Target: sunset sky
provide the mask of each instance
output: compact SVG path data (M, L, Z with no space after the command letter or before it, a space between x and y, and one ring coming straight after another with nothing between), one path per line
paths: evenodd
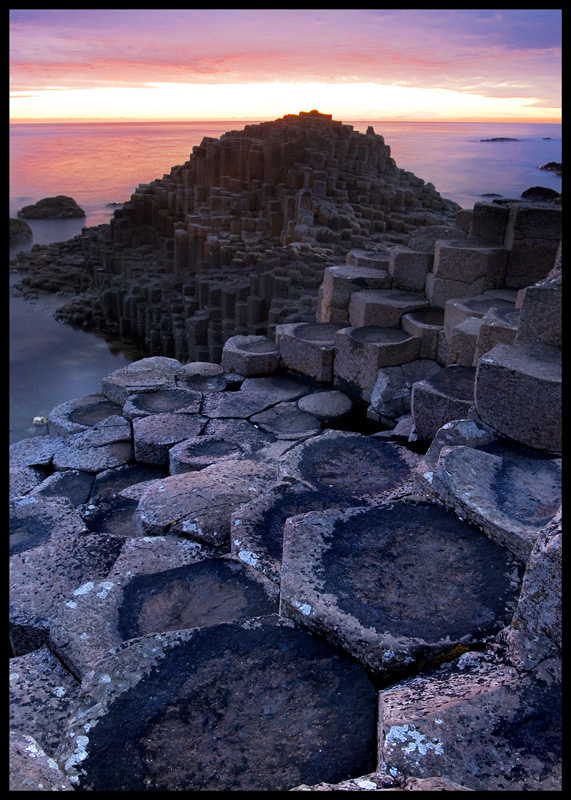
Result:
M10 117L12 121L237 119L260 121L315 108L340 120L374 120L559 122L561 118L561 10L499 9L303 10L225 10L19 9L10 11Z

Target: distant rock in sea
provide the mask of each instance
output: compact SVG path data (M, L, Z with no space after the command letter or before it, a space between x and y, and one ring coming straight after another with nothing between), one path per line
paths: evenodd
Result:
M23 220L12 218L10 218L9 238L10 244L28 239L32 237L33 233L29 225Z
M18 217L26 219L63 219L85 217L85 213L73 198L63 195L59 195L54 197L45 198L34 204L23 207L18 213Z
M483 142L487 142L508 141L520 141L516 138L508 137L496 137L487 139L482 139L479 141Z
M556 175L561 176L562 174L562 162L555 162L551 161L544 165L540 165L538 168L542 170L551 171L555 173Z
M561 195L553 189L539 186L534 186L522 192L521 197L526 200L545 202L553 202L559 198L560 199Z

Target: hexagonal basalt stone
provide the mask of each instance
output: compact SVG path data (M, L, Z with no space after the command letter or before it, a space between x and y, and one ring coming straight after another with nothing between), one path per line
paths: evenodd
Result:
M361 499L342 498L324 489L310 489L303 485L284 482L273 486L257 498L242 506L232 514L231 550L242 561L262 571L271 580L279 584L281 574L282 556L283 530L288 517L311 511L320 511L328 509L333 505L337 508L354 506L361 503Z
M282 364L286 367L321 382L329 382L333 380L333 368L335 353L335 333L346 325L342 323L335 323L298 323L278 325L276 329L276 336L280 349Z
M280 359L280 351L276 343L264 336L248 336L236 335L228 339L223 346L221 367L227 372L240 374L244 376L256 376L272 374L278 368Z
M78 469L88 472L96 473L114 467L126 464L132 459L132 447L131 430L129 422L120 416L112 416L104 419L92 427L65 437L61 448L54 454L53 463L56 469L62 470L69 469Z
M148 634L208 626L277 613L279 589L249 566L230 556L203 558L199 545L193 560L168 569L153 572L152 550L149 568L144 559L140 559L136 568L125 573L114 570L105 581L91 582L91 590L75 596L63 606L50 631L51 647L75 675L82 677L113 648L118 647L124 641ZM177 542L180 546L191 543Z
M45 498L29 495L24 497L17 497L10 501L9 550L10 555L18 554L44 544L51 539L56 539L72 537L85 532L86 527L80 516L73 508L70 502L63 498Z
M405 492L411 485L414 476L412 471L418 463L418 456L400 446L377 437L339 431L328 431L293 448L280 461L280 477L285 480L294 479L309 487L320 490L326 490L333 496L365 499L369 496L386 497Z
M203 397L201 392L181 388L171 389L143 392L129 396L123 408L123 415L127 420L159 413L176 413L199 414Z
M267 410L255 415L251 419L252 423L258 426L263 430L274 435L277 439L294 440L316 435L321 431L322 426L317 417L299 409L296 403L288 402L277 405Z
M386 677L402 674L414 666L454 657L462 647L468 648L485 641L502 629L513 613L523 570L509 552L441 506L410 499L368 508L314 512L288 519L284 531L280 613L292 618L344 648L369 668Z
M465 519L474 523L492 539L508 549L518 558L526 562L541 530L555 515L562 501L562 483L561 460L543 458L538 454L513 445L511 449L515 457L486 451L485 444L480 450L467 445L447 448L440 457L430 480L433 494Z
M123 406L129 396L143 390L156 390L166 388L176 388L175 374L181 370L182 365L178 360L159 356L141 359L115 371L102 380L101 391L104 396L114 403Z
M70 725L57 759L79 790L103 791L287 790L301 783L334 782L373 771L376 739L375 689L363 669L355 661L277 615L243 622L145 636L127 643L84 680L85 704Z
M48 427L50 434L65 435L77 433L92 427L108 417L121 415L122 407L111 401L101 394L95 393L60 404L53 409L48 416Z
M190 472L168 477L163 481L154 481L142 495L135 513L135 524L140 535L158 535L173 534L205 544L230 550L230 517L235 508L257 496L276 480L277 472L275 465L261 461L239 459L213 465L197 472Z
M124 539L104 534L82 535L51 541L20 554L13 555L10 560L10 637L14 654L21 655L44 644L47 640L49 628L60 605L79 586L90 580L103 580L117 558L123 545Z
M169 471L171 475L181 474L185 472L198 471L221 461L243 456L245 452L236 442L220 437L202 435L180 442L169 450Z
M160 413L133 419L133 433L135 456L138 463L154 464L160 466L168 466L169 460L169 450L176 444L186 439L195 437L201 433L207 422L207 418L197 414L167 413Z

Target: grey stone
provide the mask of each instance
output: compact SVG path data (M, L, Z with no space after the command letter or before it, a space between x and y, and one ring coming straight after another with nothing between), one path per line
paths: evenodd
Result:
M526 670L536 669L548 658L561 658L562 644L562 516L560 508L538 536L529 558L517 607L513 619L504 634L510 650L511 660L520 668Z
M396 366L415 359L418 355L420 340L399 329L373 326L343 328L336 334L335 373L335 386L348 393L360 394L362 399L369 401L371 391L377 378L378 370L383 367Z
M468 652L454 662L427 676L415 677L380 692L379 700L380 738L380 760L390 774L421 778L439 774L474 791L561 791L561 706L560 687L537 680L532 675L491 659L488 654Z
M302 484L283 481L272 486L258 497L243 505L232 514L231 544L232 553L242 561L261 571L271 580L279 584L282 565L283 530L288 517L311 511L323 511L331 507L350 507L363 501L349 496L341 497L335 492L323 486L316 488L310 488Z
M74 591L81 594L92 581L104 579L121 550L123 539L102 534L86 534L54 540L10 557L10 639L14 655L23 655L47 642L49 629L60 605L69 597L71 603Z
M231 373L235 372L244 376L249 377L274 374L280 363L280 351L275 342L264 336L245 336L235 335L226 341L223 348L221 365L225 372Z
M168 468L170 448L182 441L199 435L207 424L207 417L196 414L191 414L174 412L153 414L145 417L141 417L133 419L133 434L135 457L139 463L152 464Z
M314 512L289 518L284 529L280 603L280 613L318 633L332 643L344 648L375 674L385 679L405 674L415 665L427 666L449 657L461 646L474 647L502 629L513 613L523 570L509 552L439 505L411 498L368 508ZM440 588L436 593L430 588L436 581Z
M461 516L477 524L490 538L506 547L520 559L526 561L541 530L557 510L561 502L561 465L557 459L543 459L535 457L533 453L523 451L511 457L467 446L458 446L443 449L432 477L431 484L433 493Z
M276 329L276 339L280 348L281 359L283 366L302 375L308 376L319 382L331 382L333 378L335 351L335 333L343 327L343 323L329 322L318 322L314 323L278 325Z
M75 791L64 772L60 770L56 762L44 752L32 736L18 731L10 731L9 740L9 791Z
M210 435L201 435L182 441L170 448L169 453L169 474L174 475L203 469L208 466L230 459L234 459L246 455L246 451L236 442L222 437Z
M69 727L57 758L77 790L108 790L285 790L301 783L333 782L372 771L375 758L375 690L363 669L347 657L276 615L243 622L144 636L127 643L84 680L85 704ZM170 756L175 736L178 757Z
M510 345L498 344L478 361L475 386L475 402L477 411L482 420L501 434L522 445L559 455L562 449L562 420L561 351L543 344L528 343L520 344Z
M300 409L297 403L291 402L282 402L269 409L251 417L252 423L265 431L270 433L279 440L297 440L313 436L321 432L322 424L317 417Z
M411 410L416 434L420 440L431 440L443 425L454 420L467 418L475 408L474 397L474 383L476 372L476 368L457 365L451 365L414 384L412 388L411 399Z
M73 537L86 531L86 527L78 513L66 498L46 497L38 497L29 494L23 497L15 497L10 500L9 550L10 555L24 552L54 539Z
M371 497L386 498L406 493L413 479L413 469L418 465L418 456L395 444L377 438L354 433L330 430L297 445L285 454L279 464L280 479L289 481L294 480L314 490L324 490L340 499L359 498L365 502Z
M168 568L157 568L153 550L160 546L146 540L144 552L151 555L149 562L140 555L136 562L132 557L128 560L133 568L127 571L112 570L105 581L93 582L91 590L77 597L72 604L63 605L50 630L50 645L66 666L81 679L97 664L104 661L107 653L128 640L149 634L203 627L277 613L279 588L249 566L231 556L205 558L201 548L190 558L182 549L194 543L177 542L182 561Z
M159 356L155 356L139 360L115 371L102 380L101 393L111 401L122 407L129 396L143 390L154 390L166 388L176 388L175 374L180 371L182 366L178 360Z
M155 481L141 496L135 518L139 535L157 535L174 534L202 543L230 550L230 519L232 511L238 506L248 501L267 488L277 478L275 465L252 460L242 459L238 461L222 462L198 471L168 477L163 481Z
M59 470L74 469L95 473L114 467L129 463L133 453L131 430L129 422L120 416L112 416L104 419L92 427L80 432L63 437L62 446L54 453L53 460L54 467Z
M10 730L24 731L33 738L42 749L53 758L61 741L62 733L75 707L80 694L80 683L65 669L57 658L45 645L35 650L10 660L10 689L9 704Z
M111 402L103 394L95 393L60 404L53 409L48 416L48 429L50 434L65 435L77 433L92 427L108 417L121 415L122 409L121 405Z
M394 289L384 290L378 289L376 290L363 290L352 293L349 305L349 324L353 327L370 326L374 325L387 328L397 328L401 325L402 316L406 313L428 307L428 302L422 294Z
M300 410L313 415L322 422L337 421L346 417L353 407L353 401L345 393L335 390L314 392L303 397L298 400L297 404Z
M200 413L202 402L202 392L181 388L142 392L129 396L122 410L122 415L129 420L161 413L173 413L196 414Z

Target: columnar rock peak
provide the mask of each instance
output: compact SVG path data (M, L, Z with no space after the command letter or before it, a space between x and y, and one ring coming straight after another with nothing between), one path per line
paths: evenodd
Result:
M365 134L314 110L226 132L218 139L206 136L184 165L174 167L169 175L137 189L120 227L128 227L131 221L156 225L157 201L164 218L164 233L186 232L189 242L188 262L210 266L227 263L237 241L246 251L258 249L260 245L285 245L295 242L328 245L335 244L359 246L358 237L390 232L408 232L435 220L426 218L428 210L451 217L458 206L440 197L432 185L397 167L383 138L369 126ZM179 267L186 266L187 260L181 257Z
M356 248L386 252L388 246L407 243L411 231L429 225L453 225L458 205L441 197L432 185L397 166L384 139L369 126L365 134L314 110L226 132L218 139L206 136L184 164L175 166L168 175L138 187L131 198L98 235L90 233L82 249L93 266L94 277L82 302L63 312L60 318L94 328L115 326L120 333L141 337L152 354L171 354L182 360L219 360L224 342L232 335L273 335L276 324L315 321L317 309L317 294L326 264L344 263L348 251Z

